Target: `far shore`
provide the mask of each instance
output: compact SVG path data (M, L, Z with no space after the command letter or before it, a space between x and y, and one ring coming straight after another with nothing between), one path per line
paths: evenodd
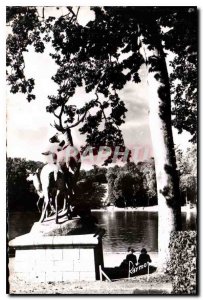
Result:
M156 206L139 207L131 207L121 208L113 206L109 206L104 208L96 209L91 209L91 211L103 211L101 212L107 211L112 212L116 211L133 212L139 211L140 212L144 211L145 212L158 212L158 205L154 205ZM191 208L187 206L182 206L181 208L181 212L196 212L196 206L195 206Z

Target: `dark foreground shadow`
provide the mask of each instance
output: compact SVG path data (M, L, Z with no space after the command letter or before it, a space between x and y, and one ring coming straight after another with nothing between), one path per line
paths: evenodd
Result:
M116 267L112 268L104 268L104 271L111 280L116 279L128 278L129 275L128 270L129 269L119 267ZM143 268L145 269L140 270L137 272L133 274L130 274L130 278L133 277L141 276L142 275L146 275L148 272L147 268ZM149 266L149 274L151 274L155 272L157 268L153 266Z

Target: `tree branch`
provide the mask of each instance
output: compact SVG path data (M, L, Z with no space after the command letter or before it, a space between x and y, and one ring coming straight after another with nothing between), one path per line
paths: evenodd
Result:
M74 127L78 125L79 125L79 123L83 121L88 111L87 109L86 112L84 114L76 123L69 126L68 127L69 129Z
M80 8L80 6L79 6L76 13L76 19L77 19Z
M77 21L78 14L80 9L80 8L79 6L75 15L74 10L73 12L72 7L67 7L67 8L72 14L72 18L70 19L70 23L72 21L75 16L75 21Z
M59 125L58 125L55 123L55 128L56 126L56 125L59 126L62 130L66 130L68 128L64 128L64 127L62 123L62 116L64 112L65 105L68 101L70 97L70 96L62 103L61 108L59 115L57 115L54 111L53 113L55 117L59 120Z
M103 116L104 116L105 121L107 121L107 117L106 116L103 108L102 107L102 103L97 99L99 99L98 94L99 93L95 92L96 97L97 97L96 101L98 104L99 102L100 108L102 111Z

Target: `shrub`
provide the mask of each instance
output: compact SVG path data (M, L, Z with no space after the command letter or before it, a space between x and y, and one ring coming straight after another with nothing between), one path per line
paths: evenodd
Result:
M171 235L170 242L169 246L171 259L168 265L168 271L172 278L173 290L173 294L196 294L196 231L181 231L179 232L173 232Z

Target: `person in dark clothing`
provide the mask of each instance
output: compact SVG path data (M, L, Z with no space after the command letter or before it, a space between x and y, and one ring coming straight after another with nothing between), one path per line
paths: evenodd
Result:
M122 262L120 266L120 268L125 269L127 269L128 271L129 267L129 261L131 261L133 263L134 267L137 262L137 260L136 255L132 254L136 251L130 247L128 247L127 251L128 253L126 257Z
M128 264L130 260L135 266L137 263L137 258L135 254L134 255L135 250L131 248L130 251L130 252L126 257L127 262L128 260Z
M131 247L128 247L127 251L127 255L131 254ZM126 255L126 257L127 257L127 256Z
M150 257L147 253L147 251L144 247L141 251L141 253L138 260L138 263L141 265L148 262L152 262L152 261Z

